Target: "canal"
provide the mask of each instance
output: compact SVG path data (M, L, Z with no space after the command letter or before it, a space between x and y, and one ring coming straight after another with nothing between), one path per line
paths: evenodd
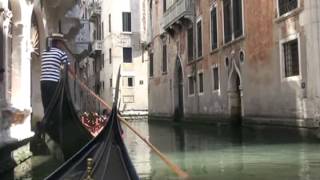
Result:
M209 180L213 179L224 180L272 180L276 179L305 180L313 180L320 179L320 140L313 136L311 132L304 129L299 130L286 128L258 126L252 127L244 127L240 129L223 126L203 125L170 125L167 123L149 123L145 120L130 122L137 129L154 145L169 158L176 163L190 175L190 179L201 180ZM169 179L178 179L176 175L172 172L148 146L136 136L124 127L125 134L124 138L130 155L139 174L140 178L145 180L154 179L164 180ZM30 173L21 177L20 179L42 179L58 166L60 163L46 156L37 156L32 158L30 164L32 167Z

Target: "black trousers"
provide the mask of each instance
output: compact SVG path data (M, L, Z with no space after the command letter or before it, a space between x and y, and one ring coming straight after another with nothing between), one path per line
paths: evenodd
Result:
M54 94L56 89L58 86L58 82L50 81L41 81L41 92L42 102L44 110L44 113L46 113L47 109Z

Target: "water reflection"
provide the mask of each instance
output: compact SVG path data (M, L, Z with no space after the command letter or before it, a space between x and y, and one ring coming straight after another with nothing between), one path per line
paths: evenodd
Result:
M138 136L135 135L132 131L127 128L123 127L124 133L124 137L126 146L132 160L136 169L139 173L139 177L143 179L149 179L151 170L150 157L151 156L150 149L140 140ZM148 123L147 120L141 120L137 121L132 121L131 124L136 129L138 129L142 136L148 139L149 135Z
M260 179L295 179L299 180L320 179L320 155L319 151L320 147L320 142L311 135L308 131L304 130L298 131L294 129L264 127L262 126L253 128L247 127L241 129L229 127L201 126L187 125L183 126L169 125L166 123L150 123L148 127L149 132L144 132L148 136L150 141L171 159L178 164L191 175L191 179ZM178 179L163 162L153 153L146 155L149 151L146 145L139 145L143 141L137 140L136 143L130 142L137 145L129 145L130 152L134 154L134 163L139 165L143 171L143 177L146 179ZM140 168L137 168L137 172L141 172ZM144 127L140 123L138 127Z
M315 138L310 131L262 126L256 127L252 127L236 128L224 126L176 125L170 125L166 122L160 123L148 123L148 120L131 121L132 126L139 130L139 132L162 152L174 162L188 172L192 179L199 180L213 179L224 180L272 180L276 179L305 180L316 180L320 179L320 155L319 151L320 147L320 140ZM123 125L125 142L130 156L142 180L154 180L177 179L177 177L148 146L128 129ZM45 156L35 156L31 160L32 171L28 175L24 176L30 179L43 179L62 163ZM1 176L0 179L8 179ZM13 174L8 174L9 178Z

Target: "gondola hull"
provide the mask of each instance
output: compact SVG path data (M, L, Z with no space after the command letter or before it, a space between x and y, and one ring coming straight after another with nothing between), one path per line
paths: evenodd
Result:
M92 179L99 180L111 179L124 180L135 180L139 179L130 159L125 146L122 139L121 134L120 125L117 119L116 113L112 113L108 121L107 125L104 129L96 138L91 141L76 154L66 162L59 168L49 176L46 178L47 180L64 179L84 179L88 177L88 170L87 161L90 157L93 160L92 173L90 176Z
M103 180L107 179L124 180L138 180L139 178L131 161L124 143L122 137L122 132L119 120L118 119L117 102L119 90L120 69L119 69L117 81L116 86L116 92L112 110L106 125L102 131L93 139L87 144L78 152L55 171L50 175L46 178L47 180L66 179L73 179L82 180L86 179ZM89 159L91 163L88 163Z
M45 114L43 122L44 130L55 143L59 145L63 153L64 159L68 159L78 151L93 138L93 137L86 128L82 124L72 102L68 84L68 79L66 75L59 83L54 95Z

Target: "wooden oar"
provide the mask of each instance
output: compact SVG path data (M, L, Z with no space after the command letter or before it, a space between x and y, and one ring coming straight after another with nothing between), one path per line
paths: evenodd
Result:
M124 119L118 114L118 117L120 121L124 124L131 130L155 152L178 176L182 178L187 178L188 176L189 175L178 166L172 162L162 153L145 138L142 136L140 132L139 132L134 128ZM98 96L82 82L78 79L74 78L77 76L73 75L75 74L69 73L74 80L78 80L77 81L81 86L83 88L86 90L94 97L104 106L110 111L111 109L111 107L102 99Z

